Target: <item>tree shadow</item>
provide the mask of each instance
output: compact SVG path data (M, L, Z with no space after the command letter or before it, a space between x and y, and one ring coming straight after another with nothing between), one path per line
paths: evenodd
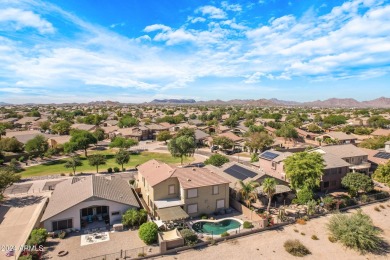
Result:
M5 201L4 202L2 206L7 206L12 207L21 208L39 203L46 197L41 196L37 196L29 195L31 196L22 197L18 197L10 198Z

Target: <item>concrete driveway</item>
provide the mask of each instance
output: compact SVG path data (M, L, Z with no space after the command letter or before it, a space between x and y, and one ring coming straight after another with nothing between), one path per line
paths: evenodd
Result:
M44 206L46 198L39 196L29 196L25 197L18 197L10 198L0 205L0 239L2 247L0 253L0 259L10 259L5 256L5 252L6 248L11 246L17 249L24 244L35 225ZM18 253L21 251L15 251Z

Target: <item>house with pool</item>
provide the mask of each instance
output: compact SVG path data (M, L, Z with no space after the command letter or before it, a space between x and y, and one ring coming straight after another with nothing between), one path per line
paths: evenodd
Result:
M151 214L155 217L163 221L167 221L177 219L184 219L190 217L196 217L202 214L211 214L224 211L229 208L229 185L230 181L222 177L206 168L192 167L174 167L156 160L151 160L137 167L138 171L137 186Z
M123 213L132 208L141 208L131 187L128 182L122 179L96 176L82 176L70 178L56 185L41 219L42 226L50 232L62 230L99 229L106 229L111 225L121 222L121 218Z

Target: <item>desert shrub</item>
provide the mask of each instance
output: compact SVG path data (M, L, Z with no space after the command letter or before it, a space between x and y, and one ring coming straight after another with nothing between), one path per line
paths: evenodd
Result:
M23 255L19 257L18 260L33 260L33 256L31 255Z
M294 232L298 233L300 231L298 229L294 229Z
M193 245L197 243L198 239L196 233L189 229L184 229L180 231L181 235L183 238L186 245Z
M120 172L120 169L118 167L114 167L113 170L115 172Z
M337 239L336 238L332 236L328 236L328 240L332 243L338 242L337 241Z
M335 202L333 197L329 196L327 196L322 199L322 200L326 209L329 210L331 210L333 207Z
M308 255L312 253L298 240L288 240L284 243L284 247L287 252L294 256L302 257Z
M128 227L130 227L139 226L147 221L147 214L146 210L142 209L139 210L135 209L128 209L122 216L122 224Z
M145 257L147 254L143 252L139 252L141 253L138 253L138 257Z
M60 176L66 176L66 174L65 173L61 173Z
M213 154L204 162L206 165L211 164L211 165L219 167L228 162L229 162L229 159L225 156L218 154Z
M302 219L301 217L299 220L298 218L296 222L301 225L305 225L306 224L306 220Z
M216 241L211 237L207 237L206 240L206 241L210 243L210 245L216 245Z
M203 213L198 216L202 219L208 219L208 215L204 213Z
M364 203L368 202L369 198L366 194L364 194L360 196L360 199L362 203Z
M359 251L362 253L375 251L379 250L382 243L382 238L378 235L382 232L374 226L371 218L360 210L355 213L350 215L340 214L334 215L330 220L327 226L331 234L336 240L341 242L345 246Z
M107 169L108 174L109 173L112 173L113 171L111 167Z
M313 240L319 240L319 239L316 235L312 235L311 238Z
M132 185L134 185L135 181L134 179L130 180L129 179L129 184Z
M227 231L226 231L222 233L221 236L222 237L226 237L230 235Z
M36 229L32 230L32 231L29 238L27 242L27 245L33 246L34 245L43 245L45 242L47 238L47 233L46 229L42 228L38 229Z
M304 187L304 188L298 191L297 194L297 198L294 199L293 202L294 203L298 204L303 205L307 204L309 201L313 200L314 195L312 191L312 190L308 189L310 188Z
M385 209L385 207L382 203L380 206L380 208Z
M382 211L377 207L375 207L374 210L378 212Z
M243 224L243 228L248 229L249 229L253 227L253 224L251 222L247 221L246 220Z
M139 237L148 245L153 243L157 241L158 227L154 222L148 222L143 224L142 224L139 229Z
M301 232L301 235L305 236L306 234L303 232Z

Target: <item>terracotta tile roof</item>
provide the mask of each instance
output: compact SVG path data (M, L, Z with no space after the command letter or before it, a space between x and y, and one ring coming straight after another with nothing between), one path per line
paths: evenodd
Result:
M387 159L375 157L373 156L377 154L382 151L375 150L364 148L359 148L368 154L368 160L378 165L382 165L387 163L390 159Z
M235 142L239 142L243 140L243 138L238 136L231 132L226 132L224 133L218 134L219 137L226 137L234 141Z
M329 136L334 139L338 139L340 141L347 140L358 139L355 136L346 134L347 133L341 132L333 131L335 132L329 132L325 134L321 135L324 136Z
M377 129L372 133L370 134L373 136L390 136L390 129Z
M345 158L359 156L367 156L368 154L363 150L351 144L346 144L342 145L333 145L320 147L314 150L321 150L325 153L329 153L337 156L341 158Z

